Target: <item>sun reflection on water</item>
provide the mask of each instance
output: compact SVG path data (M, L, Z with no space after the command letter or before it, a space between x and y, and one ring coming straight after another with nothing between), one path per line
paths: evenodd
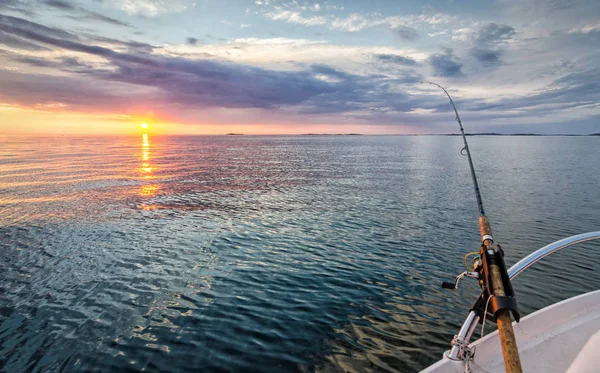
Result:
M150 146L149 139L147 134L143 134L142 137L142 160L144 161L148 161L150 158Z
M152 185L146 185L142 186L140 193L141 196L145 196L147 197L154 196L158 190L159 188L159 186L155 184L150 184Z
M150 162L151 160L151 148L149 138L147 133L142 134L142 139L141 156L142 164L140 168L140 175L143 179L148 180L152 180L154 177L153 172L153 168ZM146 184L142 186L140 191L140 195L146 197L151 197L157 194L159 188L160 188L158 184Z

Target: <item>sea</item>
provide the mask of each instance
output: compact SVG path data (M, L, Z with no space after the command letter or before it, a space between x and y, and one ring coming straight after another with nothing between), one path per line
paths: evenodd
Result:
M455 292L439 286L465 270L462 256L479 248L477 209L467 159L460 154L462 138L454 136L164 136L141 134L134 136L0 136L0 372L416 372L440 359L480 291L474 280L464 280ZM487 215L509 266L542 246L568 236L600 229L600 137L530 136L476 136L468 137ZM513 284L523 316L553 303L600 287L600 243L585 243L551 256L520 275Z

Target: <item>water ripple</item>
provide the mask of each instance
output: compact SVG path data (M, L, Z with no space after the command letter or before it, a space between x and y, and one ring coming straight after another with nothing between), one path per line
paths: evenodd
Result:
M143 138L103 137L7 138L1 145L0 186L0 370L11 372L34 371L361 371L416 372L440 358L477 293L477 286L469 282L453 293L440 290L439 283L462 271L462 255L477 247L476 211L467 166L458 153L461 139L450 137L147 137ZM487 210L511 264L537 248L565 236L598 229L600 202L594 192L600 181L600 163L596 154L598 138L476 138L471 145L477 168L485 171L481 184ZM595 269L600 267L600 251L589 243L555 256L520 275L514 285L525 314L564 298L600 287Z

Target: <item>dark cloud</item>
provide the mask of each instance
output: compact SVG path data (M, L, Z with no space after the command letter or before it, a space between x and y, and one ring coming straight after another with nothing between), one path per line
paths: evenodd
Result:
M128 23L124 22L117 19L105 16L95 12L89 11L79 8L78 14L68 16L69 18L84 22L84 21L93 20L102 22L118 26L129 27L133 27Z
M12 9L12 8L20 5L20 1L16 0L4 0L0 1L0 9Z
M476 126L478 122L487 124L481 125L486 131L499 132L533 132L578 133L592 132L590 128L599 128L598 115L578 116L574 115L572 120L566 121L565 109L574 112L582 109L595 107L600 100L600 68L595 68L575 72L556 79L550 84L530 94L517 97L504 97L493 101L473 98L465 99L455 98L455 102L462 115ZM434 110L441 113L452 110L446 101L437 95L421 103L420 107ZM531 130L532 123L528 118L543 119L536 130ZM495 128L489 123L490 119L500 124ZM551 130L554 122L556 130Z
M476 104L469 107L469 110L476 111L483 111L493 109L500 111L511 111L517 108L523 112L528 111L541 114L546 114L550 111L569 109L594 105L600 102L600 68L594 68L583 71L568 74L555 80L550 84L537 92L524 97L502 99L491 104L487 103Z
M413 41L419 38L419 35L417 31L413 28L401 25L393 28L394 33L400 38L407 41Z
M49 6L64 10L74 10L77 8L68 2L60 0L47 0L43 3Z
M144 52L151 52L159 47L155 46L145 43L134 41L123 41L115 39L93 35L86 34L87 39L91 41L95 41L107 44L121 48L126 48L133 51Z
M25 4L18 0L0 0L0 11L5 12L15 12L23 14L31 17L36 14L30 9Z
M47 0L43 3L50 7L74 13L66 17L80 21L90 21L88 20L98 21L114 25L120 26L131 27L129 24L113 18L100 14L96 12L90 11L84 8L80 7L74 5L69 2L62 0Z
M189 45L197 45L198 41L198 39L193 37L190 37L186 38L186 43Z
M0 70L0 79L4 88L0 92L0 101L10 104L29 107L42 107L59 103L67 106L70 110L101 113L108 112L107 107L112 112L126 112L133 105L152 104L154 98L136 93L131 89L127 96L127 100L124 100L117 87L106 84L99 85L96 81L76 77L34 74L27 74Z
M495 23L489 23L478 31L473 40L474 47L471 50L471 55L479 62L486 66L492 66L501 63L501 59L507 42L516 34L515 29L507 25L499 25Z
M452 49L446 48L443 53L437 53L432 55L429 59L429 63L434 71L434 76L451 77L464 76L462 69L463 66L459 58L455 56Z
M47 37L59 38L69 40L78 40L77 36L69 32L60 29L48 27L40 24L28 21L22 18L4 15L0 14L0 31L3 31L7 33L11 33L26 38L28 36L18 35L23 33L25 34L30 33L33 35L43 35Z
M392 80L388 81L388 84L391 84L390 89L398 88L399 85L412 84L418 83L422 81L424 77L420 74L416 73L413 71L409 71L407 72L406 72L400 76Z
M500 63L500 58L503 52L499 50L487 49L474 49L472 52L472 56L478 61L484 65L488 66L495 65Z
M63 60L50 63L31 59L21 59L21 63L26 63L76 72L87 80L101 80L147 88L156 93L150 99L182 110L214 107L275 109L281 107L297 107L302 113L335 113L349 111L410 111L410 105L406 104L408 96L397 92L397 84L416 78L408 75L400 79L392 80L384 76L361 76L347 73L325 65L312 65L303 70L295 71L273 70L207 59L188 59L181 57L158 55L136 49L126 52L118 52L109 48L86 44L79 37L61 30L53 29L14 17L0 16L0 30L17 37L48 46L103 57L108 65L100 69L94 69L75 60ZM80 94L76 97L71 97L65 103L78 107L102 105L106 100L95 101L95 95ZM40 92L36 83L31 83L27 89L37 92L25 100L28 104L47 93L46 86ZM45 97L46 101L63 102L68 91L61 97ZM12 89L25 90L24 77L21 76L20 84L13 84ZM39 78L48 85L57 80Z
M504 42L512 38L515 34L515 30L511 26L505 25L499 25L495 23L490 23L480 29L475 40L476 44L487 45L496 45Z
M35 51L48 50L48 48L43 47L34 43L28 41L0 30L0 45L4 45L10 47L24 50Z
M288 113L329 116L335 120L335 114L344 113L342 117L349 121L393 124L417 120L404 114L416 108L433 109L444 114L451 109L444 98L413 96L404 90L405 85L417 83L423 78L410 67L419 65L415 60L400 55L373 54L373 61L385 68L384 75L366 75L353 74L324 64L298 65L292 71L274 70L217 60L212 56L188 58L184 55L168 55L154 52L158 47L133 41L124 41L86 34L78 34L42 25L16 17L0 15L0 42L35 48L62 49L100 57L103 62L91 64L82 56L45 60L18 53L5 52L2 57L23 64L60 71L61 75L28 74L11 71L0 71L0 102L33 107L61 103L67 105L66 110L91 112L126 113L134 107L152 107L158 113L167 113L171 119L192 121L197 109L221 107L235 109L251 108L277 110ZM553 84L540 91L518 99L503 98L492 102L483 99L455 100L460 109L477 118L519 118L524 113L534 115L550 111L589 106L600 101L600 68L564 75L566 66L556 75ZM464 76L462 62L451 49L445 49L427 61L436 76L451 77ZM514 32L501 25L486 25L475 37L481 45L499 45L512 37Z
M81 63L80 60L74 57L64 57L61 59L63 64L66 66L73 67L81 67L86 66L84 67L89 67L89 65Z
M63 57L57 60L43 59L29 56L25 56L10 54L9 57L13 61L38 67L50 68L59 69L64 71L73 72L85 72L81 69L86 69L88 71L93 68L90 65L82 62L77 58L73 57Z
M57 67L60 65L54 61L52 61L45 59L39 59L34 57L30 57L18 56L13 58L12 59L12 60L17 62L26 64L38 67Z
M337 70L329 66L321 64L314 64L310 66L311 71L317 75L326 76L330 78L342 80L350 78L351 76L350 74Z
M564 75L570 71L576 70L577 65L575 61L567 59L567 60L558 61L553 63L543 71L542 75L555 76L560 76Z
M48 27L19 18L15 17L0 15L0 31L16 37L43 44L65 49L99 56L107 58L124 59L133 62L143 62L148 60L134 54L127 54L119 53L107 48L91 45L83 44L78 36L60 29Z
M417 61L409 57L399 56L401 55L387 54L376 54L375 53L374 58L380 62L391 63L399 65L408 66L414 66L418 65Z

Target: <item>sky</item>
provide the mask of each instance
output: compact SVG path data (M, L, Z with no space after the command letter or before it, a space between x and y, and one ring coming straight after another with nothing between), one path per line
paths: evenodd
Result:
M467 132L582 134L600 132L600 2L596 0L441 0L425 1L375 0L340 1L256 0L0 0L0 133L59 134L130 134L140 130L139 123L148 122L153 133L178 134L221 134L231 132L253 134L353 133L376 134L410 134L453 133L458 130L450 104L441 89L420 82L429 80L445 86L454 99Z

